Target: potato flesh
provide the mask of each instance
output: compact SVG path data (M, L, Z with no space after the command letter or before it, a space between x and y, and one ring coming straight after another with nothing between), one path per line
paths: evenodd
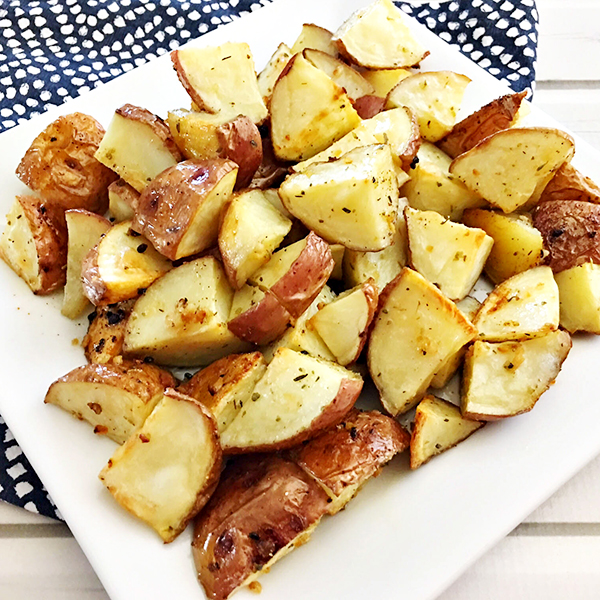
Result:
M563 363L571 347L571 339L567 332L558 330L537 338L519 342L492 343L477 341L467 354L463 376L463 392L461 400L461 411L466 417L488 420L516 415L531 410L543 392L547 390L557 376Z
M313 24L303 24L301 32L299 36L294 43L291 49L291 53L294 54L301 52L306 48L319 50L337 58L339 53L336 45L332 41L333 33L324 28Z
M386 108L395 108L401 106L409 107L415 113L423 139L432 142L436 142L446 135L454 126L458 110L462 102L465 90L470 81L469 77L449 71L418 73L404 79L389 93L386 103Z
M289 176L280 187L280 195L286 208L317 234L333 243L340 243L348 248L361 251L379 251L390 245L394 237L398 199L398 188L391 151L387 145L374 145L355 149L345 154L338 160L331 163L315 163L302 172Z
M176 164L177 160L165 143L147 123L123 116L115 113L95 155L96 159L115 172L140 193L154 177L167 168Z
M560 302L560 325L569 332L584 331L600 335L600 265L585 263L555 274L555 279L558 286Z
M249 283L260 287L264 290L269 289L279 281L290 269L293 264L298 258L305 248L307 243L305 238L275 252L267 264L260 268L249 277Z
M360 124L360 118L354 109L346 93L322 71L313 65L301 55L295 55L279 78L274 88L271 100L271 136L276 157L285 161L300 161L311 157L323 150Z
M411 207L421 210L433 210L450 219L457 220L461 218L463 210L484 204L483 200L479 195L472 192L459 180L448 172L452 160L432 144L424 142L417 153L419 161L410 171L410 180L401 188L401 193L406 196Z
M282 215L265 197L261 190L251 190L235 196L226 211L219 233L219 248L222 255L229 280L236 289L240 289L251 275L257 271L262 265L268 262L272 254L280 244L290 230L292 225L291 221Z
M402 80L412 75L410 70L402 68L398 68L394 69L384 69L368 70L363 72L362 75L374 88L374 94L382 98L386 98L390 91Z
M478 209L470 209L463 214L462 220L465 225L482 229L495 241L486 263L484 270L494 283L499 283L517 274L540 265L545 255L542 234L534 228L530 217L518 214L505 214L493 211Z
M380 307L371 332L368 349L368 362L371 375L380 392L382 402L387 411L394 416L408 411L422 398L434 375L447 359L475 337L476 331L456 306L420 275L411 269L405 268L401 273L386 289L380 301Z
M227 329L227 322L232 302L233 292L219 263L212 257L208 256L181 265L157 281L137 302L129 319L124 345L124 352L135 355L151 356L159 363L181 366L205 365L232 352L243 351L247 346Z
M333 404L347 382L352 382L358 391L362 385L361 377L333 363L322 361L286 348L279 348L264 375L254 389L250 402L246 404L232 422L221 435L221 443L224 451L235 449L247 451L254 451L269 447L282 447L300 436L306 439L315 421Z
M455 446L484 425L484 423L463 418L458 407L428 394L417 406L414 426L411 438L410 451L410 469L416 469L435 456Z
M260 73L257 80L259 89L265 105L269 105L274 86L281 73L294 53L290 49L286 44L281 43L276 50L265 67Z
M493 239L480 229L470 228L446 219L434 211L418 211L407 207L405 211L407 221L410 256L412 266L427 279L438 286L445 295L454 300L461 300L470 292L482 271L493 244Z
M532 200L537 200L548 180L561 165L572 156L574 149L574 141L565 133L557 130L542 128L519 129L515 128L501 131L485 139L473 148L455 159L450 166L450 172L459 178L472 191L479 194L493 205L506 213L510 213Z
M229 120L227 115L203 113L181 109L177 110L169 111L167 121L172 135L185 158L190 159L194 158L204 160L221 156L222 148L217 133L218 128Z
M132 219L134 215L134 210L137 206L137 202L139 198L139 194L135 189L122 179L119 179L111 184L108 189L109 205L109 212L116 222L119 222Z
M355 13L337 30L333 39L337 42L342 53L351 58L353 62L365 67L385 69L412 66L418 64L426 54L425 50L414 37L404 20L402 12L389 0L380 0Z
M521 273L499 284L486 299L475 317L473 324L477 327L480 339L488 341L501 341L526 339L543 335L558 328L559 322L559 292L550 267L541 266Z
M131 436L114 454L100 474L100 478L119 504L155 529L165 542L172 541L201 507L198 503L198 498L207 487L216 483L220 468L221 456L213 420L190 399L183 400L164 395L138 432Z

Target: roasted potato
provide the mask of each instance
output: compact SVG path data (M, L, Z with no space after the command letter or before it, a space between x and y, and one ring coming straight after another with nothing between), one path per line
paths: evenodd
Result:
M166 388L175 386L176 381L170 373L153 365L138 361L123 361L118 364L89 364L75 369L52 384L47 392L44 402L57 405L81 420L87 421L94 429L94 433L106 436L120 444L124 443L144 422L162 396Z
M555 279L559 290L560 308L560 326L572 333L579 331L584 331L600 335L600 265L589 263L585 263L555 274Z
M394 69L383 69L363 70L361 74L373 87L375 95L385 100L390 91L402 80L412 75L412 73L409 69L403 68L396 68Z
M117 223L125 220L131 220L135 213L139 197L139 192L122 179L112 182L108 188L109 204L108 210L111 216Z
M140 196L132 226L134 230L145 235L156 249L166 257L175 260L198 253L214 245L217 240L221 214L232 193L238 171L237 165L233 161L223 159L199 160L194 159L181 162L165 170L151 182Z
M339 53L336 44L332 41L333 33L324 28L314 24L303 24L301 32L299 36L294 43L291 49L292 55L301 52L305 49L308 48L322 51L336 58Z
M264 104L269 107L273 89L278 78L290 59L295 53L285 44L281 42L271 57L268 63L259 74L257 80L258 85Z
M63 286L66 280L67 248L67 231L63 209L57 205L33 196L17 196L7 216L7 224L0 238L0 256L17 275L22 278L35 294L46 295Z
M370 119L383 111L385 106L385 99L374 95L365 95L360 97L354 102L354 106L361 119Z
M540 197L538 204L550 201L585 201L600 204L600 188L589 178L585 176L569 163L565 163L558 170L543 191Z
M154 528L166 544L173 541L185 528L191 519L204 507L217 485L221 470L222 455L216 422L210 411L197 401L168 388L143 424L113 455L101 472L99 478L121 506Z
M43 198L66 209L80 208L101 214L106 211L108 204L107 187L117 178L112 171L101 164L94 156L105 134L103 127L91 116L81 113L73 113L58 118L37 136L17 167L16 174L31 189L40 193Z

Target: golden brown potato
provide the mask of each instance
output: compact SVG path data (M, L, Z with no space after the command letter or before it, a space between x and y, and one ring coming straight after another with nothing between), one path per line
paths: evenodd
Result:
M589 263L585 263L555 274L555 278L559 289L560 309L560 325L569 332L584 331L600 335L600 265Z
M264 455L239 458L229 462L212 497L195 522L192 551L199 580L210 600L224 600L240 587L249 584L295 547L307 542L312 531L329 508L329 498L320 486L295 463L275 455Z
M541 194L538 204L543 202L559 200L564 201L585 201L600 204L600 188L589 178L585 176L569 163L565 163L557 172Z
M549 253L547 264L557 273L586 262L600 264L600 206L589 202L570 200L557 200L540 204L533 212L533 224L541 233Z
M358 98L354 101L354 108L362 119L369 119L383 111L385 104L385 98L373 95L365 95Z
M325 431L317 437L290 451L290 457L323 487L332 501L329 505L329 513L334 514L343 508L356 494L368 479L377 474L379 470L397 454L403 452L410 444L410 435L395 420L376 411L363 412L353 408L339 424Z
M35 294L42 295L48 294L63 286L66 280L67 248L67 230L63 209L57 205L32 196L18 196L7 216L7 225L0 239L0 256L15 273L21 277Z
M221 213L231 195L236 179L238 167L234 162L222 159L202 160L193 159L181 162L164 171L151 182L140 196L132 227L136 231L145 235L159 252L172 260L193 255L214 245L217 240Z
M176 381L170 373L153 365L138 361L124 361L119 364L89 364L75 369L52 384L45 397L45 403L55 404L79 419L87 421L94 429L94 433L107 436L119 444L124 443L143 423L161 397L166 388L175 386Z
M109 204L108 210L116 222L133 219L140 195L138 191L122 179L112 182L108 188Z
M456 124L448 134L438 142L437 146L453 159L459 155L471 149L486 137L513 125L522 102L526 95L526 91L503 96L494 100Z
M35 139L17 167L16 173L20 180L33 190L37 191L46 199L66 209L82 208L102 215L106 210L108 205L107 186L118 177L114 173L99 162L94 156L106 131L95 119L80 112L60 117L52 123Z

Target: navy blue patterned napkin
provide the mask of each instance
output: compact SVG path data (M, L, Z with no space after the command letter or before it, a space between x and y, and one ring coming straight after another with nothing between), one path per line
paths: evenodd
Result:
M270 0L194 0L183 2L175 0L49 0L45 1L11 0L0 3L0 133L54 106L59 105L130 70L143 63L242 15L268 4ZM465 0L428 2L397 2L398 6L495 76L509 84L515 91L532 90L535 74L538 17L534 0ZM54 518L60 515L5 423L0 416L0 499Z

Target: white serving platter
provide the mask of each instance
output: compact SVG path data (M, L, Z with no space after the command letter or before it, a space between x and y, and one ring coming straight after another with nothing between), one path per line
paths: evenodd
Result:
M296 550L262 578L262 600L401 598L405 600L433 600L476 559L531 512L600 451L600 406L595 388L600 357L600 341L591 336L578 336L556 384L544 395L532 413L490 425L464 443L411 474L406 455L396 459L351 502L345 511L322 522L310 543ZM112 441L92 435L89 426L42 402L49 383L84 362L82 349L71 342L84 336L85 322L73 323L60 315L60 294L49 299L37 298L0 260L0 371L4 383L0 389L0 411L61 511L112 600L157 599L197 600L204 597L195 577L191 556L189 529L170 545L163 545L154 532L119 508L96 477L114 450ZM27 192L13 173L19 160L37 133L59 115L77 111L89 113L107 125L115 108L125 103L138 104L164 116L169 108L189 106L189 99L177 81L168 56L164 56L0 136L0 213L5 215L16 194ZM335 29L352 11L367 3L363 0L277 0L273 4L191 42L210 46L228 41L248 41L260 69L281 40L292 44L305 21ZM422 67L427 70L452 69L472 77L464 105L465 114L508 91L506 87L414 21L414 32L431 52ZM575 165L595 180L600 180L600 154L578 138ZM557 126L552 119L533 108L527 124ZM256 598L244 589L236 598Z

